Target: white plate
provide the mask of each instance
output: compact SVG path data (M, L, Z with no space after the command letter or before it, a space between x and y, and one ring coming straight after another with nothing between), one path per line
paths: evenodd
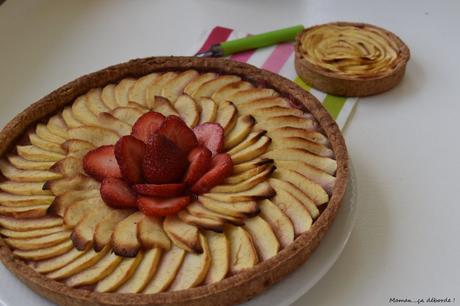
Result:
M312 255L306 263L279 283L272 287L264 293L243 304L245 306L263 306L267 305L278 306L286 306L291 304L303 295L319 281L333 265L338 258L345 246L351 233L355 219L357 207L356 196L356 180L354 170L350 164L350 182L343 202L335 221L317 249ZM53 304L47 300L36 294L22 283L0 263L0 306L16 306L20 305L47 306L52 306Z

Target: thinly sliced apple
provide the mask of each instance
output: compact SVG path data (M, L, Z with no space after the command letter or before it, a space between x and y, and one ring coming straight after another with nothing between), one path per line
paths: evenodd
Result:
M161 249L156 248L146 251L144 256L142 260L136 270L132 275L122 286L117 289L117 292L122 293L137 293L142 291L147 285L155 274L156 273L161 256Z
M112 238L113 250L117 255L125 257L135 257L138 253L141 246L140 242L137 236L137 226L144 216L143 213L139 211L134 213L116 225L112 234Z
M143 115L143 111L140 110L136 108L128 107L118 107L111 112L114 117L131 125L131 126L136 122L139 117Z
M262 121L258 121L254 128L259 129L264 129L268 131L279 128L284 127L292 127L306 130L307 131L313 131L317 129L317 124L315 120L289 115L281 116L270 117Z
M77 127L85 125L84 124L84 123L78 120L73 113L71 106L69 106L64 108L61 114L65 123L69 128L73 128Z
M228 134L224 141L224 149L228 150L242 142L249 134L251 132L252 128L255 124L255 119L250 115L239 116L234 127Z
M124 258L118 266L106 277L100 281L98 283L95 288L95 291L100 292L112 292L116 290L128 280L132 276L136 269L139 265L143 258L143 252L138 252L137 256L132 258Z
M266 88L250 88L252 89L242 90L244 91L239 91L232 95L229 99L232 102L237 106L241 104L246 103L264 98L278 96L278 94L275 90Z
M204 281L205 284L209 284L217 282L223 279L227 274L229 270L230 264L230 243L228 239L225 235L221 233L217 233L210 231L206 231L205 236L208 242L211 259L211 263L208 272Z
M96 147L104 145L110 145L115 143L119 139L119 135L115 132L111 130L104 128L92 126L81 126L83 127L73 128L69 129L69 134L71 138L86 141L92 144Z
M93 239L93 249L97 252L101 251L104 247L110 244L111 237L115 227L118 223L125 219L130 215L134 213L132 212L134 211L117 209L112 211L100 222L99 222L95 229Z
M113 253L108 253L98 262L93 266L78 273L72 276L65 281L65 284L70 287L74 287L94 284L108 275L119 265L123 258L118 256Z
M33 145L26 145L22 146L18 145L16 147L18 155L27 160L33 161L37 161L42 162L42 161L49 162L53 162L60 160L65 157L65 155L60 153L53 152L48 150L45 150Z
M180 95L174 105L174 108L177 110L181 117L188 126L192 128L198 124L200 117L199 109L198 108L195 102L190 96L186 95Z
M258 184L268 179L273 172L276 168L273 164L261 172L239 183L235 184L222 184L215 187L210 190L210 192L221 193L235 193L244 191L248 190L252 188Z
M61 145L53 142L51 142L44 140L34 133L29 133L29 139L31 144L35 146L45 150L50 151L61 154L65 154L65 150L62 149Z
M74 117L79 121L86 125L95 126L99 126L99 123L97 119L97 116L93 114L87 106L87 99L86 95L82 95L75 100L71 107L72 107L72 112Z
M248 114L246 113L251 113L251 114L255 111L259 109L264 108L268 109L278 107L284 107L286 108L290 106L289 102L286 98L278 96L271 96L263 98L260 99L250 100L247 102L241 103L238 105L238 109L243 113Z
M218 105L218 108L216 117L215 122L220 124L223 128L224 130L224 134L227 135L234 127L236 123L237 119L237 110L235 106L232 102L226 101L224 101Z
M280 243L281 247L284 248L294 241L294 228L292 223L283 211L274 204L269 200L264 200L259 203L260 211L260 215L271 227L277 238Z
M115 86L114 91L115 97L117 104L121 106L125 106L127 105L129 100L128 98L128 94L131 88L133 87L136 80L131 78L126 78L122 80Z
M6 229L14 231L29 231L49 228L59 226L63 224L62 218L56 217L48 217L37 219L19 219L8 217L0 216L0 226Z
M214 219L221 220L225 220L230 223L232 224L239 225L243 225L244 223L244 218L242 217L239 218L226 214L219 213L212 210L207 209L203 204L197 201L188 205L186 209L192 215L198 218Z
M4 238L5 243L11 247L15 249L24 250L35 250L50 247L58 244L69 239L71 231L60 231L62 232L53 233L42 237L26 238L18 239L20 238Z
M201 98L196 101L198 107L201 111L200 112L200 118L199 123L214 122L216 118L217 114L217 105L212 99L208 98Z
M69 205L65 211L64 216L64 221L65 225L71 228L75 227L86 215L93 210L105 210L105 213L109 213L110 209L106 206L102 199L97 197L91 198L81 200Z
M63 267L67 265L81 256L88 251L80 251L76 249L72 248L71 250L61 255L37 262L33 261L29 265L36 271L40 273L48 273L54 271Z
M57 280L64 279L76 274L93 266L101 260L109 252L110 248L106 246L101 252L95 252L94 250L90 250L75 260L59 269L45 275L49 278ZM70 241L68 242L72 245Z
M67 139L69 136L67 132L68 127L67 125L60 114L52 116L52 117L48 120L47 127L50 132L65 139Z
M19 250L14 250L13 253L14 255L27 260L35 260L33 261L43 260L58 256L63 254L67 252L73 248L72 241L68 240L56 245L51 247L25 251Z
M189 252L194 252L199 253L203 252L203 248L200 242L199 235L199 231L197 227L184 222L180 220L177 216L169 215L164 219L163 223L163 227L169 238L173 241L175 245Z
M168 82L172 80L178 76L178 73L174 72L166 72L161 75L157 78L147 87L146 98L146 104L148 108L154 108L156 103L156 101L155 97L157 96L161 96L161 93L164 87Z
M211 230L217 232L223 232L224 221L223 219L213 218L201 217L197 217L191 214L187 211L185 210L181 210L178 214L179 219L189 224L194 225L200 228L205 229Z
M312 154L305 150L301 149L277 149L269 151L263 155L263 157L273 159L276 161L302 161L312 166L322 170L332 175L334 174L337 168L337 161L330 158L323 157Z
M91 246L93 242L93 239L96 226L105 218L106 218L108 210L104 209L100 209L96 210L93 210L86 214L82 219L75 227L72 233L71 238L75 247L80 250L84 250Z
M251 201L229 202L221 201L206 197L207 196L199 196L198 199L201 204L209 210L223 215L227 215L239 219L245 219L245 217L257 214L259 212L257 204L255 201Z
M22 183L10 181L5 181L0 183L0 190L13 194L18 195L51 195L51 191L46 190L41 189L43 188L44 182L26 182Z
M47 182L44 186L45 190L50 190L54 195L58 196L68 191L73 190L86 190L99 189L101 184L97 181L85 175L80 174L72 177L66 177L59 179Z
M230 274L236 274L246 269L248 269L256 265L259 261L257 253L250 234L241 227L232 226L228 225L225 230L225 234L230 242Z
M99 113L98 120L99 121L101 126L115 132L120 136L128 135L131 133L132 127L127 123L118 119L110 113L106 112Z
M153 110L164 115L166 117L170 115L174 115L179 116L179 114L170 102L170 101L165 98L160 96L156 96L154 102Z
M227 152L228 154L233 155L256 143L260 138L266 134L266 131L262 130L258 130L260 131L255 131L248 134L246 138L243 140L237 145Z
M274 256L279 252L280 248L280 244L277 238L269 224L265 220L258 216L247 219L244 226L245 230L252 236L252 240L255 247L257 251L259 258L264 261Z
M288 217L291 221L294 227L294 231L296 236L310 229L312 222L312 218L305 206L296 198L292 194L287 191L283 189L278 189L276 196L272 200Z
M128 95L128 100L131 101L136 102L142 105L146 106L146 96L147 88L158 78L160 74L158 73L151 73L149 74L144 76L136 80L134 84L130 89Z
M18 238L20 239L33 238L45 236L55 233L65 231L65 227L61 225L60 226L50 227L50 228L34 230L26 231L15 231L7 229L0 229L0 234L3 236L11 238Z
M161 92L161 96L163 96L169 100L173 103L177 100L179 96L183 94L185 88L188 84L199 76L198 72L194 70L188 70L181 73L173 79L166 83L163 88Z
M57 215L63 217L66 209L72 204L81 200L91 198L100 197L99 189L91 189L87 190L85 189L83 190L70 190L63 193L56 197L53 202L48 209L48 213Z
M308 115L306 116L304 112L298 109L290 107L272 106L274 107L263 108L259 108L252 111L251 110L251 115L253 115L256 120L259 121L269 120L271 118L279 116L293 116L303 118L310 119ZM250 102L253 103L255 102Z
M84 172L81 159L74 156L68 156L63 159L55 163L50 169L50 170L61 174L66 177L71 177L75 176L79 174L83 174L86 172Z
M185 290L186 289L195 287L201 284L205 278L208 272L209 268L211 264L211 256L207 240L202 234L199 234L200 241L203 251L201 254L188 253L185 257L180 268L177 272L176 276L169 289L171 291Z
M271 143L271 138L270 138L266 136L262 136L253 144L238 152L234 154L230 154L231 157L234 164L237 164L249 161L258 157L265 153L268 149Z
M3 192L0 192L0 205L11 207L24 207L38 205L48 205L52 203L55 197L51 195L19 195L11 194Z
M247 170L231 176L226 178L223 183L223 185L229 185L238 184L247 180L248 180L262 172L273 165L273 163L271 162L265 162L267 163L263 163L260 165L255 165Z
M91 143L90 142L78 139L69 139L60 146L65 150L66 150L68 155L78 157L76 158L82 157L89 151L95 148L95 146Z
M229 84L241 81L241 78L237 76L233 75L222 75L214 79L208 81L204 83L194 92L193 97L197 99L199 98L206 97L212 97L214 93L223 87Z
M174 279L182 263L186 253L186 251L174 245L173 245L171 249L164 254L161 259L158 269L153 277L151 281L146 287L142 293L150 294L157 293L163 291L168 288L171 283Z
M262 182L252 188L245 191L234 193L228 193L230 194L222 193L206 193L202 195L213 199L218 201L227 202L237 202L259 200L269 198L275 195L275 192L271 186L266 182Z
M0 170L3 175L7 178L12 181L19 182L40 182L58 179L62 177L61 174L49 171L35 170L21 170L14 167L10 164L4 160L0 160Z
M238 92L253 88L253 86L251 83L244 81L240 81L238 82L234 82L222 87L213 94L212 99L217 102L216 103L220 104L224 101L231 99L232 96Z
M34 206L16 207L0 206L0 215L5 216L19 218L37 218L45 216L47 212L47 207L48 209L49 205L32 205Z
M303 149L312 153L316 155L333 158L334 154L331 149L323 145L298 137L284 137L286 138L281 138L276 141L272 142L271 149L295 148Z
M102 112L107 112L111 110L104 104L101 97L102 91L100 88L92 88L86 95L87 99L86 100L86 105L89 110L95 115L97 116L98 114Z
M239 175L254 168L265 165L265 166L268 164L272 164L274 161L272 159L264 158L257 158L247 162L234 165L233 172L233 176Z
M40 162L27 160L21 157L14 155L8 155L8 160L15 168L23 170L47 170L56 162Z
M58 144L59 144L63 143L66 139L60 136L54 134L50 132L50 131L45 124L38 123L36 127L35 132L40 138L46 141L52 142Z
M101 94L101 98L104 103L109 109L113 109L119 106L116 101L115 94L115 85L113 84L107 84L102 90Z
M190 82L184 89L184 93L188 94L188 95L193 97L194 94L199 87L203 84L209 81L218 77L218 74L209 72L210 73L204 73Z
M149 217L144 215L140 222L138 223L137 234L143 248L159 248L167 250L171 249L171 242L163 229L162 222L161 218L153 217Z
M127 107L135 108L135 109L139 110L144 113L150 111L150 109L146 106L133 101L129 101L127 105Z

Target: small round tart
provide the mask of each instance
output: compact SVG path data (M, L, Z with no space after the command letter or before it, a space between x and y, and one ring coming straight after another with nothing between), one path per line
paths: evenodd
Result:
M202 59L190 57L152 57L116 65L82 77L58 89L34 104L14 118L0 133L0 170L3 176L0 182L0 257L5 266L35 291L60 305L230 305L247 300L279 280L304 262L319 244L335 217L345 191L348 177L348 159L344 140L335 122L316 99L289 80L246 64L220 59Z
M360 23L336 22L311 27L306 29L297 36L295 51L295 65L298 75L306 82L314 87L331 94L343 96L368 96L386 91L397 85L403 77L410 53L408 48L401 39L394 34L381 28L368 24Z

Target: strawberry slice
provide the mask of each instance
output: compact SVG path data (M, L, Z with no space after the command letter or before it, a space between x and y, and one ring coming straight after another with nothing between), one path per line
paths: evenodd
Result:
M186 186L184 183L178 183L174 184L137 184L132 187L138 193L143 195L161 197L173 197L181 195L184 191Z
M157 184L163 184L179 182L181 179L188 166L188 162L184 153L176 144L161 134L155 133L149 138L146 148L143 164L144 177L148 183Z
M182 119L174 115L169 115L165 120L157 132L165 136L173 142L182 150L187 153L199 144L196 137L192 130L188 127Z
M132 130L131 135L144 142L145 144L147 141L149 136L158 130L163 123L166 118L160 113L151 111L144 114L140 117L138 119L133 126Z
M199 144L205 146L211 151L213 156L220 152L222 149L224 141L224 130L220 124L214 123L204 123L195 127L193 130L197 138Z
M141 197L143 196L137 198L137 204L139 208L145 215L150 216L165 216L175 214L185 207L191 202L191 196L186 196L171 198Z
M183 181L187 184L191 186L205 173L208 171L211 166L212 160L211 152L205 147L195 147L188 155L188 159L190 163Z
M218 185L224 181L224 179L231 175L233 171L233 162L229 155L225 153L219 154L214 157L212 163L212 168L201 177L193 186L191 190L195 193L200 194L204 193L208 191L213 187Z
M137 206L136 195L131 189L127 183L121 179L115 178L106 178L101 182L100 193L102 198L106 204L114 208L136 208Z
M105 178L110 177L121 178L121 172L114 153L114 145L104 145L106 146L101 146L88 152L83 159L83 167L86 173L94 178L99 181L101 181Z
M123 177L126 180L130 183L138 183L143 180L142 165L145 152L145 143L132 136L128 135L120 138L115 145L115 155Z

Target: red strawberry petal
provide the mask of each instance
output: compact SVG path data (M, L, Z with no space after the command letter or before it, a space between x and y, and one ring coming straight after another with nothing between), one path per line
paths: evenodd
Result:
M123 177L126 180L131 183L138 183L143 180L142 165L145 152L145 143L132 136L128 135L119 139L115 146L115 155Z
M190 196L186 196L166 199L165 198L145 197L140 196L137 200L137 204L139 208L145 215L150 216L165 216L175 214L185 207L189 204L191 200Z
M131 135L144 142L145 144L147 141L149 136L158 130L163 123L166 118L160 113L151 111L144 114L137 120L133 126Z
M105 145L107 146L102 146L90 151L84 156L83 161L83 167L86 173L94 178L99 181L109 177L120 178L121 174L120 169L115 156L114 149L114 145Z
M232 174L233 170L233 164L232 160L229 155L224 153L216 155L213 159L212 168L201 177L193 186L191 190L197 194L201 194L207 192L214 187L222 183L226 178Z
M222 150L224 141L224 130L220 124L214 123L204 123L195 127L193 130L195 134L200 145L207 147L212 153L214 155L218 153Z
M167 117L158 131L161 134L165 136L173 142L182 150L186 153L190 151L199 144L196 137L192 130L188 127L182 119L173 115Z
M175 184L137 184L132 187L138 193L143 195L161 197L173 197L181 195L184 191L186 186L184 183L179 183Z
M211 153L207 148L203 147L196 147L189 153L188 158L190 164L183 181L187 184L191 186L209 170L211 166L212 162L212 158Z
M130 188L128 184L124 181L120 179L116 178L107 178L102 181L100 189L101 196L105 203L110 206L114 208L133 208L137 207L136 196L134 192Z

